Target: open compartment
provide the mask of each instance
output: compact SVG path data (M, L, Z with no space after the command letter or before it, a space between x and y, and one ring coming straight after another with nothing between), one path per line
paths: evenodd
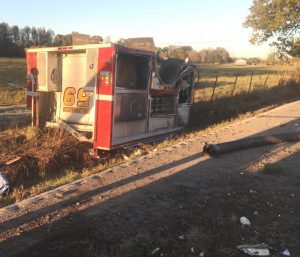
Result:
M135 55L131 53L125 53L119 52L116 62L116 83L115 92L114 115L113 139L122 138L145 133L146 131L148 107L148 92L149 78L151 73L149 64L150 60L149 56Z

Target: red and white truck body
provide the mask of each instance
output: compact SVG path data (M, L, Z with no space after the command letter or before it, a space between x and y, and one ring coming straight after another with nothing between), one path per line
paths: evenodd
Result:
M109 150L117 147L140 142L144 140L180 130L187 123L191 101L191 90L189 90L189 96L180 101L180 89L173 87L162 86L152 82L156 67L155 52L151 51L130 48L115 44L95 44L26 49L28 80L27 96L28 107L32 109L33 126L60 126L68 130L80 139L92 142L95 149L102 149ZM185 79L193 85L193 79L191 75Z

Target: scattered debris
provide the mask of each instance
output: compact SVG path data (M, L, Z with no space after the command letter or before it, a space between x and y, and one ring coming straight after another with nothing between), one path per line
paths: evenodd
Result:
M159 251L161 249L158 247L156 248L155 249L151 251L151 255L153 255Z
M257 191L250 189L249 192L251 194L257 194Z
M9 160L4 163L7 165L8 165L12 164L21 159L21 157L17 157L19 156L15 157L14 158Z
M184 235L182 235L178 237L178 239L183 240L184 240Z
M200 257L204 257L204 255L205 255L203 251L199 254Z
M61 199L62 199L64 195L63 194L62 192L56 192L55 195L56 198Z
M242 251L247 254L251 255L252 256L269 256L270 254L268 247L266 244L262 244L252 245L244 244L246 245L241 245L237 246L237 250L238 249Z
M7 180L1 172L0 173L0 196L7 194L8 194L9 190L9 184Z
M240 223L243 225L249 225L250 227L251 224L248 218L244 217L241 217L240 219Z
M290 253L288 249L285 249L282 253L282 255L286 256L290 256Z
M134 154L136 156L138 156L142 155L142 151L139 149L135 151Z
M123 156L124 160L129 161L127 160L131 160L130 159L128 156L124 155Z
M194 249L195 248L191 247L191 253L194 254Z
M20 143L13 143L5 151L0 153L0 161L1 171L9 181L10 187L17 188L27 181L33 180L37 180L44 177L49 174L54 175L55 172L60 172L61 167L71 167L75 169L80 169L85 166L93 165L94 161L87 151L91 146L87 144L81 143L70 134L60 129L54 129L50 128L43 131L38 131L33 138L28 140L24 133L27 131L21 130L20 134L22 139Z

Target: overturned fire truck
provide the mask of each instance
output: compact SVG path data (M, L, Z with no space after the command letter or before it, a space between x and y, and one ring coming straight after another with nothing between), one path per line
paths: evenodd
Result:
M122 146L136 144L143 141L149 141L158 137L179 131L188 123L191 104L195 72L195 66L170 59L162 62L159 70L157 71L154 43L141 40L130 41L130 46L109 43L77 45L45 48L32 48L26 50L28 79L27 90L27 105L32 111L32 126L58 126L67 130L80 140L91 142L94 148L108 150Z

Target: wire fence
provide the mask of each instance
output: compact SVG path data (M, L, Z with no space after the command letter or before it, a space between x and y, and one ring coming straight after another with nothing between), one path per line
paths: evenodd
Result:
M255 71L244 71L230 72L222 71L214 72L210 74L201 74L201 70L196 80L194 90L194 102L212 102L219 98L228 97L226 98L231 98L239 94L250 94L254 91L264 90L270 88L278 86L284 86L287 81L295 80L299 80L299 73L295 70L266 71L262 70Z

